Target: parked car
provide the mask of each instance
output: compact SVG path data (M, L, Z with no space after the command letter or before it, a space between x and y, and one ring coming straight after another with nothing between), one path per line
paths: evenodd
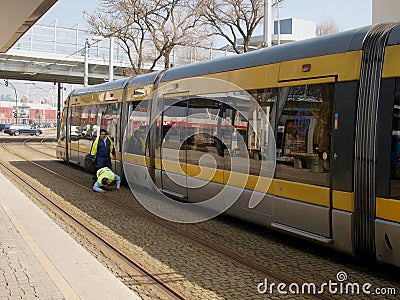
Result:
M7 125L4 130L4 133L8 133L9 135L13 135L17 136L21 134L35 135L39 136L38 135L42 134L42 131L39 129L31 128L31 126L26 124L13 124L11 125Z

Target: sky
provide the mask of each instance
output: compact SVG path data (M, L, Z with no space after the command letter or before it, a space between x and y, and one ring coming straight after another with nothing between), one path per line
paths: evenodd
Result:
M371 24L372 18L372 0L285 0L281 5L280 14L282 19L291 17L304 20L313 21L318 24L325 19L332 19L339 27L340 31L356 28ZM56 19L58 26L71 28L79 22L79 28L86 29L86 23L82 15L82 11L93 12L99 6L100 0L59 0L38 22L38 24L48 25L53 24Z
M325 20L331 20L336 23L340 31L347 30L371 24L372 18L372 0L286 0L281 4L280 13L280 19L291 18L301 19L315 22L317 25ZM100 0L59 0L37 23L43 25L54 25L56 21L58 27L75 28L78 23L78 29L87 29L87 25L83 15L84 11L91 13L99 7ZM13 81L13 84L17 87L18 97L25 95L31 98L35 97L40 97L48 91L47 97L53 99L56 97L53 84L48 83L32 84L27 85L23 82ZM13 95L13 91L6 87L0 81L0 94L9 94ZM262 34L262 24L255 34ZM276 19L276 11L273 11L273 19ZM223 46L225 42L221 41L223 44L217 45L217 40L215 46ZM73 86L68 86L67 89L73 89Z

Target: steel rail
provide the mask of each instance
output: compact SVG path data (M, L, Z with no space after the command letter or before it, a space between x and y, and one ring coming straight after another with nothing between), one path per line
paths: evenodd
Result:
M115 205L131 212L144 219L149 220L158 225L186 238L191 241L201 245L207 249L212 250L220 255L228 258L233 261L241 264L250 269L271 277L281 282L288 284L295 283L296 281L283 275L277 273L266 268L258 263L249 260L240 255L229 250L222 246L213 243L207 240L195 236L189 232L178 228L177 227L167 223L156 216L136 210L133 212L130 207L121 203L112 197L105 195L101 195L110 200ZM63 179L88 191L92 191L90 188L49 169L25 158L20 157L43 169ZM320 299L333 299L321 294L310 294L308 296Z
M104 239L98 234L86 226L72 215L65 210L51 199L45 195L20 176L7 166L4 163L0 162L0 165L37 195L38 196L47 203L49 204L64 216L70 220L78 227L90 235L97 241L117 256L128 265L153 282L163 291L173 298L176 299L185 299L184 297L164 283L159 279L137 263L128 256ZM30 162L39 167L56 175L60 175L55 172L23 157L10 150L5 146L5 142L3 142L2 147L6 150L14 155L18 156L20 158Z

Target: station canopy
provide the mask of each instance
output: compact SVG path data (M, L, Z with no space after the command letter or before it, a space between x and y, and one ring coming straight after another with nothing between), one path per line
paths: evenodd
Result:
M58 1L56 0L2 0L1 2L2 6L0 10L0 53L3 53L10 49L17 40Z

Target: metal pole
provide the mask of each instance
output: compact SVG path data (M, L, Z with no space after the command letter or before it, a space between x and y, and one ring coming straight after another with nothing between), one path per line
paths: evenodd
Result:
M17 104L18 100L17 102L18 98L17 97L17 92L14 86L12 85L14 89L15 93L16 103L16 119L15 117L16 121L17 124L18 120L18 109L17 106L18 108Z
M279 5L280 1L281 0L277 0L277 16L278 20L277 25L277 45L280 45L280 3Z
M114 37L111 36L109 39L110 39L109 60L109 81L112 82L113 80L113 53Z
M57 20L56 18L54 25L54 43L53 52L56 53L56 49L57 49L56 45L57 35Z
M79 39L78 36L79 38L79 33L78 26L79 28L79 23L77 23L76 34L76 51L80 50L79 49Z
M88 86L88 51L90 47L90 45L88 41L88 39L87 38L85 42L84 63L84 85L85 87Z
M30 44L30 51L33 51L33 39L34 31L34 27L31 28Z
M271 45L271 38L272 34L271 25L271 0L264 0L264 18L263 37L263 46L270 47Z
M61 83L58 82L58 89L57 106L57 141L60 137L60 125L61 109L61 105L62 91L62 87Z
M15 117L15 123L17 123L18 117L17 101L18 97L17 98L17 93L16 89L12 83L10 81L9 84L14 90L15 94L15 102L16 100L15 104L16 102L15 108L16 112Z

